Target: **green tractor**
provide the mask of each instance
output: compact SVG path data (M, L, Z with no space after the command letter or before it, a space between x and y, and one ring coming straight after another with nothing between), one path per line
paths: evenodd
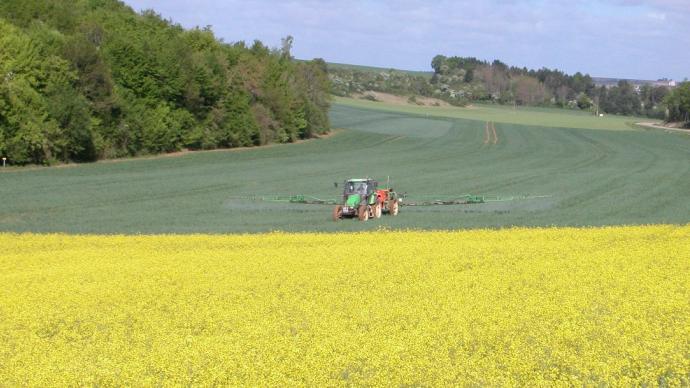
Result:
M380 218L383 212L393 216L398 215L400 204L400 198L391 188L383 189L378 189L378 182L371 179L350 179L344 182L343 202L339 205L336 205L333 211L333 219L336 221L346 217L350 218L355 217L362 221L367 221L370 217L375 218Z

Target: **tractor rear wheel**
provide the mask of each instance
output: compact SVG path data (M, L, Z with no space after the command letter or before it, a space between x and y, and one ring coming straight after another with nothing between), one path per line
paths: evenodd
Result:
M391 216L395 216L398 214L399 210L399 204L397 200L394 200L390 202L388 206L389 208L389 213Z
M382 214L382 204L377 202L374 206L373 209L373 217L376 218L380 218Z
M367 205L360 205L358 209L358 217L360 221L367 221L369 217L369 210Z
M341 219L343 214L342 207L341 205L337 205L333 210L333 220L336 221L340 220Z

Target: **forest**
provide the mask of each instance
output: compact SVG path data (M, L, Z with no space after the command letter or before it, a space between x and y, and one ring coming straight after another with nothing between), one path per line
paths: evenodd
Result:
M329 84L324 60L296 61L291 55L292 37L286 37L278 48L270 48L259 41L226 43L214 36L210 27L185 29L152 11L136 12L122 2L114 0L3 0L0 4L0 154L16 165L87 161L176 151L184 149L207 149L252 146L296 141L328 131Z

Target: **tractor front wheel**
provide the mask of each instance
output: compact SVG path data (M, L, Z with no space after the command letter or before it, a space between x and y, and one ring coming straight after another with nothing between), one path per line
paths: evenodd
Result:
M395 216L398 214L399 210L399 204L397 200L394 200L390 202L388 206L389 208L389 213L391 216Z
M358 217L360 221L367 221L369 217L369 210L367 205L360 205L358 209Z
M380 218L382 214L382 207L381 203L378 202L374 205L373 210L373 217L376 218Z
M333 210L333 220L336 221L340 220L341 219L343 214L342 207L341 205L337 205Z

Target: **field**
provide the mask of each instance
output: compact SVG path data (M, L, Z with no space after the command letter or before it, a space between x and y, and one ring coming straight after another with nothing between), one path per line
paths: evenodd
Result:
M615 115L602 117L597 117L587 112L563 109L532 107L518 107L484 104L475 104L465 108L451 107L434 107L409 105L404 106L375 102L359 99L340 97L334 97L337 104L355 108L371 109L394 113L405 113L425 117L431 117L454 118L485 121L533 126L570 128L591 129L626 130L633 129L635 123L642 120L649 121L638 117L620 116Z
M565 111L537 109L527 110L478 106L473 109L396 107L371 102L338 100L331 113L333 126L344 129L329 137L295 144L243 150L191 153L182 156L99 163L70 167L27 169L8 169L0 174L0 231L16 232L119 233L208 233L284 231L345 231L374 230L380 227L395 229L444 229L525 226L575 226L637 224L684 224L690 222L690 135L632 129L627 123L635 119L612 117L597 118ZM407 194L409 200L472 194L509 198L530 195L542 198L457 206L403 207L400 215L365 223L349 220L334 224L329 206L290 204L245 200L244 196L305 194L321 198L337 198L341 191L333 185L350 177L374 177L384 181L390 176L394 189ZM497 143L485 141L485 119L496 122Z
M356 71L377 73L384 72L388 72L392 70L396 72L403 73L413 76L421 76L428 79L432 77L434 71L422 71L406 70L386 68L369 66L346 64L336 63L330 62L326 65L331 69L335 69Z
M648 226L593 229L522 229L445 232L394 232L342 234L275 234L212 236L91 236L0 234L0 285L0 381L7 386L237 385L250 386L416 385L537 386L687 386L690 382L690 226Z

